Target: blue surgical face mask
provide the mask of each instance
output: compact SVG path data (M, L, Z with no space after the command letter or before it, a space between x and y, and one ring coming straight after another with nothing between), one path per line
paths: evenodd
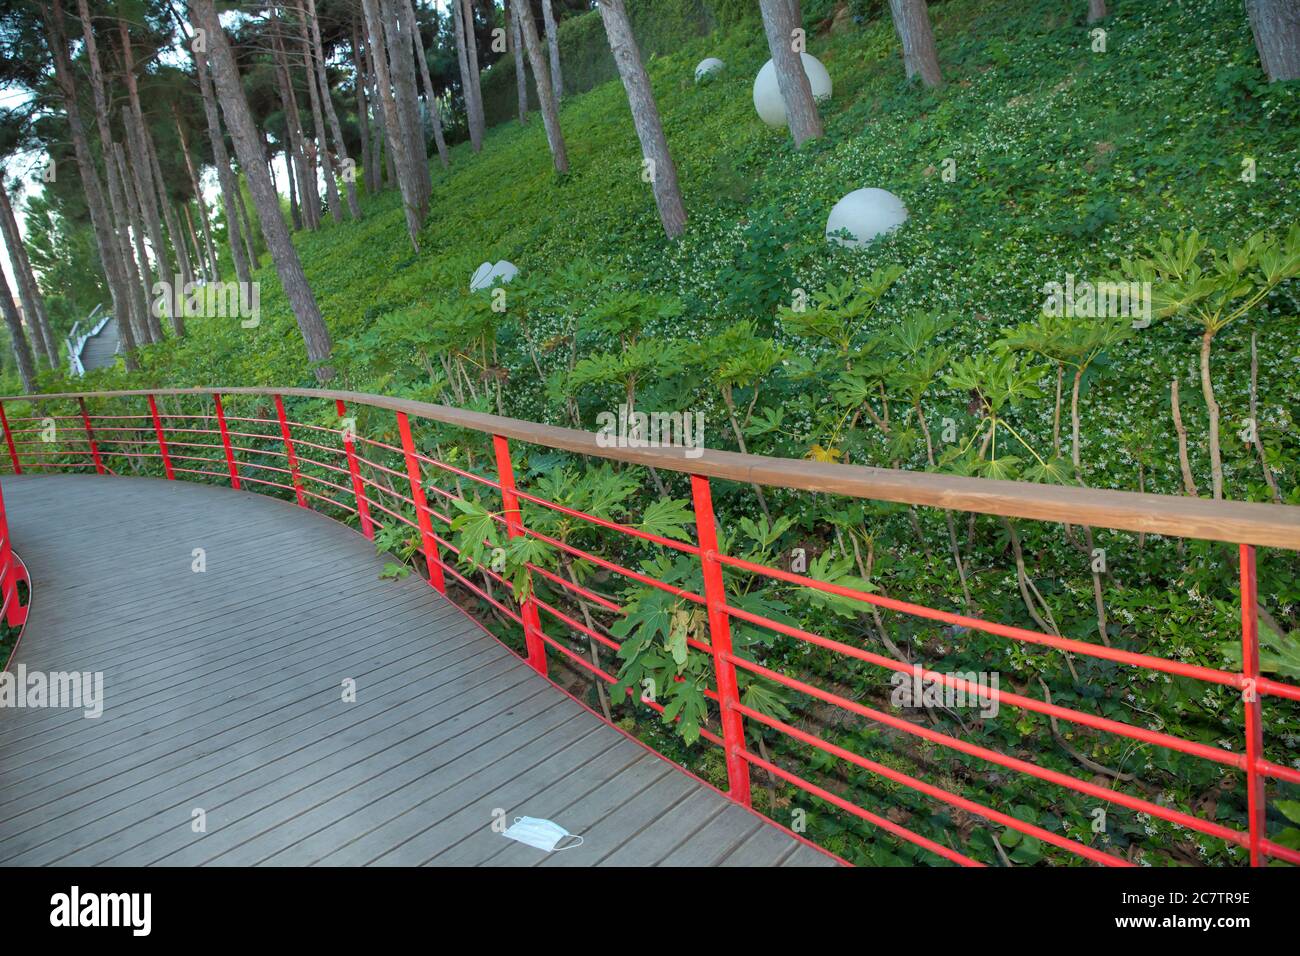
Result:
M504 836L548 852L555 850L559 842L570 835L568 831L550 820L528 817L517 817L511 827L502 832ZM576 842L560 849L565 850L580 846L584 840L581 836L576 836Z

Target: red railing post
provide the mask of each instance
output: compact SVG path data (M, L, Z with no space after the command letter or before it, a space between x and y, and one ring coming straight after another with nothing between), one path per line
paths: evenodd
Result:
M1240 548L1241 621L1242 625L1242 671L1247 683L1243 690L1246 746L1250 863L1253 868L1264 864L1261 842L1265 835L1265 815L1266 811L1265 776L1259 772L1257 764L1263 757L1263 734L1260 695L1255 685L1260 675L1255 547L1243 543Z
M214 397L216 416L223 445L232 488L240 491L241 484L238 472L237 463L234 457L232 444L227 425L221 396L214 393Z
M0 402L0 425L2 425L5 438L15 474L19 475L23 473L15 444L13 440L6 414L4 409L3 402Z
M358 460L355 451L355 442L352 430L345 427L342 434L355 502L363 535L368 539L373 540L374 535L372 522L369 511L369 504L365 494L364 484L360 476ZM346 404L341 400L336 400L336 411L339 418L344 418L346 414ZM441 567L438 573L441 579Z
M498 475L508 538L524 536L520 507L516 493L509 447L505 436L494 435L493 439ZM528 663L542 675L548 674L545 644L542 635L539 613L531 595L522 603L521 612L524 621L525 639L528 652Z
M744 756L745 750L743 716L737 708L739 702L738 685L735 666L729 658L732 652L729 615L725 609L727 601L721 563L717 560L718 550L717 534L709 480L706 476L691 475L693 499L703 573L704 588L724 744L730 797L745 806L751 805L749 764Z
M102 462L84 399L78 397L78 402L93 461L98 474L103 475L107 472Z
M16 619L18 611L16 561L13 554L6 514L4 506L2 490L0 490L0 533L3 537L0 541L0 586L2 586L4 616L10 625L16 627L19 623Z
M150 394L147 398L155 429L157 440L167 479L174 480L174 473L165 438L162 422L157 407L154 395Z
M281 395L276 392L274 399L282 436L286 451L291 477L297 500L298 505L304 508L308 507L306 498L302 488L298 464L291 437L290 430Z
M446 588L438 545L434 537L419 463L416 455L408 415L399 411L396 415L407 467L413 501L415 505L430 582L439 592L445 594Z

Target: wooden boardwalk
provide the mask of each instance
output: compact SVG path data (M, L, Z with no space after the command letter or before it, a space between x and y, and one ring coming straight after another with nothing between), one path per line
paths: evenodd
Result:
M0 865L831 865L834 860L738 806L610 727L553 687L421 580L379 581L383 561L364 538L325 518L279 500L193 483L86 475L4 476L3 488L14 544L33 576L33 610L15 661L31 671L102 671L104 714L89 719L79 710L0 708ZM549 854L504 838L490 827L495 815L550 818L585 839L576 849ZM356 702L343 702L344 679L356 681ZM195 549L203 549L206 571L192 571ZM194 832L197 812L205 817L206 832Z
M87 371L110 366L115 363L117 352L120 346L119 332L116 317L108 319L99 333L86 339L80 355L81 366Z

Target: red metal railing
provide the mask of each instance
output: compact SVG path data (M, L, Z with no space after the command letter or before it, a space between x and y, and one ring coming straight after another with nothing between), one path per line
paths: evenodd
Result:
M21 630L28 617L28 604L24 603L18 587L20 583L29 589L30 583L27 569L13 549L7 514L2 491L0 489L0 593L3 601L0 605L0 616L12 628ZM16 451L10 441L10 449L16 473L20 473ZM0 409L0 419L8 438L8 426L3 420L3 411Z
M915 739L1242 847L1255 867L1273 858L1297 864L1300 853L1269 838L1265 818L1267 781L1300 782L1300 770L1267 760L1264 749L1262 701L1266 696L1300 702L1300 687L1260 675L1255 543L1300 549L1300 509L1103 492L922 476L909 485L895 473L713 453L698 460L665 452L608 451L582 433L377 396L293 389L190 390L41 397L43 403L74 402L77 415L8 417L0 401L0 416L13 470L109 472L105 458L141 473L160 463L166 479L192 474L213 482L273 489L306 509L323 506L350 521L368 538L405 526L438 592L459 588L521 631L526 660L545 675L551 654L609 686L618 680L598 662L598 649L617 652L622 644L595 617L623 615L619 602L575 576L529 562L526 573L548 589L545 595L531 587L522 601L497 569L462 566L450 532L454 503L485 493L501 501L492 516L510 541L528 535L566 557L705 609L708 633L688 636L689 650L706 656L713 679L704 694L715 710L700 736L723 750L731 798L749 806L753 766L953 864L984 865L960 849L937 842L757 752L745 742L748 721L845 764L1094 863L1110 866L1134 865L1121 855L1043 827L850 750L740 700L737 674L744 673ZM1241 669L1233 671L1076 640L891 598L723 554L713 505L711 477L904 501L1113 527L1230 540L1240 534ZM727 574L751 576L1025 644L1240 690L1244 705L1244 747L1228 749L911 664L742 608L728 593ZM965 691L969 698L1035 713L1240 771L1246 780L1248 825L1242 830L1113 786L1104 785L907 720L736 651L732 643L733 621L766 629L803 647ZM545 447L665 467L690 476L695 541L681 541L549 501L518 486L509 437ZM616 536L612 540L665 549L699 563L704 593L693 592L529 527L523 505L546 509ZM424 450L412 428L412 416L482 435L463 448L466 464L453 464L449 454ZM0 503L5 611L12 623L26 615L13 596L24 573L13 557ZM314 423L290 418L283 398L332 403L333 418ZM204 404L198 413L160 410L156 396ZM360 434L347 418L349 405L368 414L375 438ZM91 414L85 400L126 406L133 414ZM566 643L577 636L590 642L590 660ZM663 703L628 691L629 697L662 714ZM240 400L239 415L223 406L223 396ZM542 617L563 631L561 638L547 632ZM380 439L395 430L397 444Z

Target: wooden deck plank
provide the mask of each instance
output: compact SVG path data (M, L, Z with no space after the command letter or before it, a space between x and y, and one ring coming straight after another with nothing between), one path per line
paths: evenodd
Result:
M363 618L319 624L265 639L254 627L242 632L247 646L222 653L219 647L196 648L183 658L174 670L160 677L145 665L140 667L140 673L110 661L104 668L106 681L111 679L118 692L105 700L105 711L115 716L114 727L123 730L136 721L146 722L163 717L188 700L204 701L223 696L232 700L246 695L266 674L285 675L311 665L321 655L302 652L308 648L353 656L355 651L369 650L375 646L354 641L354 628L367 624ZM0 750L1 755L13 758L26 751L40 749L41 742L60 738L74 743L77 733L104 733L89 727L79 714L61 711L62 723L36 723L35 716L28 733ZM406 609L389 607L395 623L408 630L419 630L425 621L418 605L408 605Z
M39 802L45 800L51 786L74 774L86 782L93 782L124 773L177 752L187 752L197 746L230 746L253 734L266 734L271 741L279 728L292 733L284 708L311 699L311 695L295 684L296 678L315 681L338 674L334 667L347 668L346 672L365 678L368 685L387 678L392 671L407 677L396 686L419 682L422 678L409 676L409 669L427 658L454 664L483 650L470 643L435 657L435 650L424 644L419 633L412 633L387 663L369 672L356 668L369 655L341 656L337 664L324 664L304 677L294 674L260 692L248 707L219 707L213 717L170 721L139 731L133 726L120 733L105 734L102 741L91 740L70 751L62 751L57 755L60 762L36 779L44 785L28 787L0 806L0 821L23 809L20 800L34 794ZM276 694L277 689L289 692L296 696L287 702ZM456 653L456 658L447 662L445 654ZM247 697L230 702L242 703Z
M642 758L626 768L614 778L584 796L582 800L568 808L568 813L550 818L572 833L583 835L602 818L627 802L629 796L638 793L671 774L672 770L668 764L650 754L643 754ZM536 865L546 858L543 851L512 841L507 848L482 861L483 866L501 867Z
M378 768L420 754L440 722L485 700L493 704L492 711L499 707L499 694L519 687L524 675L512 669L493 673L487 668L461 678L462 689L431 708L419 695L400 706L322 738L285 755L258 753L252 760L275 759L231 780L228 774L217 775L212 785L203 780L196 802L212 805L220 815L219 826L204 842L186 840L178 847L174 831L163 845L150 844L150 862L184 865L200 863L256 837L278 823L298 816L328 797L369 781ZM499 667L507 662L495 662L491 667Z
M310 760L312 746L343 733L343 741L333 741L334 746L351 744L350 752L353 758L373 744L376 721L417 718L428 703L423 699L406 702L396 715L390 710L362 718L361 712L342 712L334 703L338 696L332 689L319 696L298 726L279 731L272 737L246 734L240 744L215 750L216 759L196 765L179 751L157 766L145 766L127 778L113 778L106 787L80 791L74 797L113 788L108 795L81 806L76 820L96 814L96 820L78 829L78 840L84 844L126 828L140 829L143 825L181 810L188 814L190 805L207 809L208 788L216 784L240 782L268 766L286 773L301 767L304 750ZM448 687L483 684L498 675L480 668L481 660L471 660L468 667L448 681ZM45 826L35 825L28 831L35 837L57 830L72 813L68 811ZM320 720L321 713L332 713L332 718ZM510 666L504 661L497 661L493 667ZM22 856L18 862L37 862ZM419 689L430 695L426 684Z
M627 740L610 742L610 746L584 766L581 774L569 774L554 781L545 788L506 810L506 826L517 816L525 815L543 819L564 820L570 808L636 762L646 758L645 752ZM480 826L467 834L464 838L425 861L422 866L441 866L480 865L518 843L503 837L502 832L489 826Z
M4 492L14 545L33 576L33 608L16 660L34 670L100 671L104 676L104 715L94 720L68 709L0 710L0 865L585 865L698 864L749 861L799 866L831 861L649 753L550 685L425 582L379 580L384 561L360 535L291 503L208 484L82 475L5 476ZM553 818L587 841L578 849L550 855L502 837L492 824L495 812ZM357 701L342 702L342 679L357 681ZM207 813L207 832L192 832L192 809ZM207 571L190 570L195 547L205 548Z
M525 755L517 751L515 761L505 760L500 772L505 781L473 799L464 801L455 812L443 817L376 861L377 865L421 865L428 862L445 848L460 843L474 832L489 829L497 817L507 825L522 813L518 810L559 775L566 776L584 771L592 761L611 748L615 743L609 736L594 729L584 732L575 728L572 733L579 735L571 745L565 746L541 763L530 763L517 772L518 759Z
M307 857L314 861L327 854L335 845L323 832L374 803L380 794L398 789L404 780L430 777L426 762L431 751L438 750L437 758L443 765L457 754L487 741L497 728L482 722L481 715L501 705L495 697L473 707L464 708L428 739L438 741L412 757L405 754L380 755L361 768L368 775L362 783L343 788L318 787L314 805L262 833L258 839L248 841L216 857L214 861L224 865L295 865ZM533 696L517 703L512 712L515 727L532 720L557 703L553 695L538 687ZM514 687L501 692L514 696Z
M355 819L362 816L373 827L385 822L407 805L410 794L429 794L439 786L450 786L466 772L464 763L457 763L459 757L481 747L487 760L506 743L493 740L500 727L481 722L476 714L466 712L448 724L447 737L413 758L377 774L366 785L335 796L295 819L284 838L267 844L274 852L264 861L273 865L292 865L321 862L339 847L364 834ZM549 727L563 718L556 697L539 687L537 694L514 703L509 730Z
M646 860L657 862L679 846L691 841L698 831L705 828L726 809L726 799L704 788L697 788L680 803L648 823L637 833L599 859L595 866L617 866L634 865Z
M776 828L768 826L756 830L721 861L720 865L729 867L746 866L778 866L801 845Z
M713 843L702 841L689 840L675 848L656 864L660 866L717 866L730 852L764 824L752 814L741 812L725 813L714 823L712 828L719 839Z
M612 810L590 826L570 832L583 836L583 843L571 850L549 854L537 861L537 865L566 867L596 865L617 848L629 842L657 819L666 814L673 814L681 803L700 789L698 783L686 775L670 771L649 786L636 792L625 786L622 776L615 778L608 788L612 793L623 797ZM687 822L683 816L678 816L684 826Z
M374 862L417 836L431 825L506 782L520 769L518 765L503 769L503 760L522 751L532 761L528 768L542 764L595 728L579 728L569 720L561 703L554 708L525 728L524 735L499 738L441 767L435 782L420 778L368 808L367 817L382 819L380 825L320 860L326 863L364 865ZM447 780L455 780L451 786L445 786Z
M791 854L782 861L780 865L784 867L822 867L834 865L834 861L823 853L806 845L801 845Z
M282 633L265 642L260 640L263 632L256 628L244 631L247 647L224 653L214 648L198 648L177 657L172 670L159 674L147 665L140 667L137 674L131 666L110 662L103 667L106 683L111 679L118 692L104 704L147 723L171 712L177 705L193 699L194 690L227 681L238 681L241 688L248 672L256 674L270 665L311 660L312 655L299 653L306 644L321 650L344 651L347 647L333 644L330 639L338 629L362 626L366 623L366 611L358 610L356 618L348 617L325 626L301 628L301 632L285 627ZM83 719L76 713L58 712L61 721L40 723L34 718L25 737L16 737L11 748L0 748L0 756L16 757L25 750L48 749L42 743L88 730ZM398 616L393 623L432 624L417 602L412 617ZM402 608L380 601L374 610L400 614ZM124 728L129 724L120 721L116 726Z

